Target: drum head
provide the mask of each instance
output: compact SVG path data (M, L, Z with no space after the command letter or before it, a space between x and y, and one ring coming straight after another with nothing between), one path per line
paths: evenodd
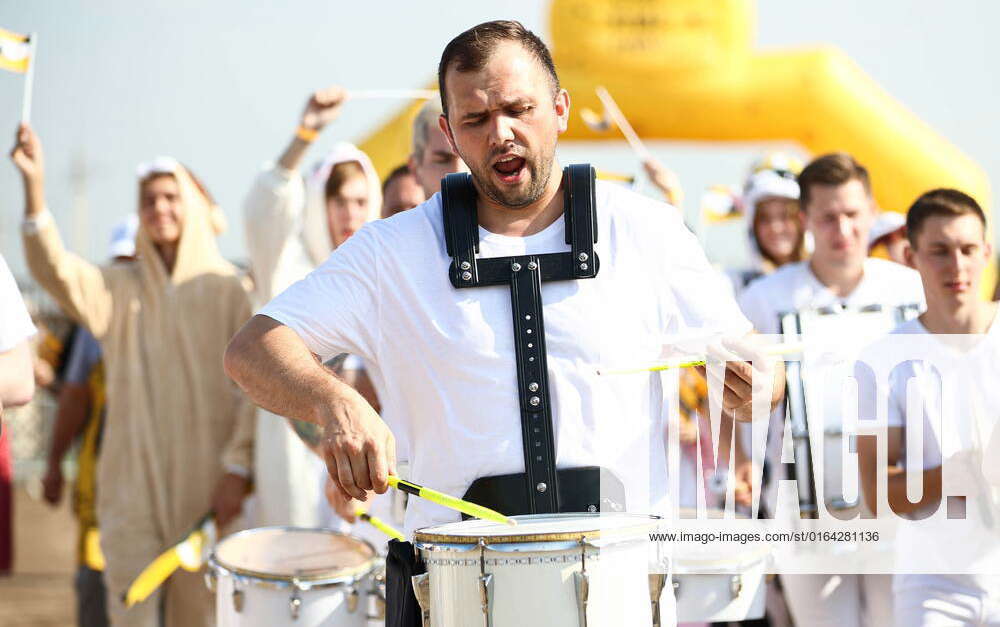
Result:
M625 538L646 533L656 525L658 519L652 516L635 514L620 514L580 513L576 514L548 514L513 516L518 524L514 526L476 519L452 523L421 529L416 532L415 539L421 543L477 544L481 537L488 544L542 542L578 542L584 539L590 540L620 537Z
M288 581L294 578L304 581L329 580L355 577L366 574L372 569L376 551L367 543L347 535L325 530L274 527L253 529L234 534L219 543L213 555L213 561L226 570L240 575L265 579Z

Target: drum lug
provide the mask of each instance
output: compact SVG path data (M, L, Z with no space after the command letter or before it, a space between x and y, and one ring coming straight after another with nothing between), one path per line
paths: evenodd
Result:
M730 590L732 599L734 600L738 598L742 591L743 586L742 581L742 575L737 574L732 576L730 580Z
M581 556L581 570L574 573L574 578L579 615L579 623L580 627L587 627L587 608L589 600L589 575L586 571L586 537L580 538Z
M660 627L661 623L660 612L660 601L667 578L665 574L657 573L652 573L648 575L649 591L652 609L652 623L653 627Z
M411 582L418 604L421 609L421 623L422 627L430 627L430 616L431 612L430 599L430 590L429 573L424 573L411 577Z
M244 607L245 596L243 591L239 589L234 587L232 594L232 599L233 607L236 613L241 613Z
M828 507L834 510L846 510L851 509L859 505L859 500L857 499L849 501L842 497L835 497L827 500Z
M478 579L480 589L481 601L481 605L484 616L486 627L492 627L493 575L485 573L485 539L479 538L480 558L480 575Z
M351 584L348 589L346 601L348 612L352 614L356 612L359 602L359 594L355 585Z
M576 595L579 614L579 623L580 627L587 627L587 607L589 599L589 574L583 571L574 572L574 576L576 591Z
M299 618L302 601L301 596L301 587L297 578L292 578L292 593L289 599L289 609L291 618L294 622Z

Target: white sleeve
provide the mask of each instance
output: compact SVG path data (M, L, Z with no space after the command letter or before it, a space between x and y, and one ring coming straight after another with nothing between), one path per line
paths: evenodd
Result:
M778 316L771 305L759 283L754 282L741 293L738 300L741 310L760 334L778 334L780 330L777 320Z
M13 276L1 253L0 255L0 352L7 352L35 334L36 329L22 299Z
M667 263L664 280L671 290L685 327L740 336L752 331L752 326L738 307L730 284L722 272L712 267L696 238L683 223L675 211L667 222L665 245Z
M311 351L319 356L324 362L341 353L354 353L369 363L377 362L376 356L380 335L381 317L379 291L378 239L373 229L374 223L364 227L333 252L327 260L304 278L289 287L264 306L258 313L270 317L295 331Z
M276 164L266 164L255 180L254 184L244 201L244 225L248 253L254 274L258 278L269 282L276 269L279 258L289 238L293 235L305 205L304 183L298 171L289 171Z

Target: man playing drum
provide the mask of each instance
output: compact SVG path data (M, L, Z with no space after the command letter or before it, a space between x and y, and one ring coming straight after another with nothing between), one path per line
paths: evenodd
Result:
M327 465L345 499L384 492L395 463L395 438L407 441L412 480L457 495L477 489L483 503L510 514L578 511L577 482L605 481L622 484L629 510L655 510L666 505L666 464L662 439L662 393L658 376L598 377L595 367L601 363L652 360L659 356L666 335L716 333L729 336L726 370L718 369L724 408L738 419L749 420L753 374L759 384L766 359L741 361L759 356L740 339L752 329L675 209L611 184L596 183L576 165L564 172L555 159L556 138L566 129L570 113L569 94L561 88L548 50L538 37L514 21L484 22L457 37L445 48L438 71L443 106L440 127L472 173L446 177L443 191L410 211L365 226L318 269L270 302L234 337L225 357L226 369L258 404L276 413L322 425ZM343 351L363 357L377 389L385 421L354 391L333 377L318 362ZM458 514L412 498L406 513L406 532L458 519ZM763 391L772 403L780 399L784 376L777 364L772 388ZM651 460L638 477L636 451ZM636 495L635 486L651 483L648 494Z

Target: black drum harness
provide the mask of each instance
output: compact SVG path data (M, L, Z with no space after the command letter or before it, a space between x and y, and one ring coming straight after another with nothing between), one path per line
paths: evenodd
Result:
M469 173L448 174L442 182L442 201L447 252L452 258L448 276L454 288L463 289L509 284L511 294L521 427L525 472L477 479L466 493L465 498L509 515L585 511L597 511L600 507L601 481L608 487L618 480L598 467L556 470L555 440L548 380L541 288L543 282L595 278L601 265L594 248L598 233L595 208L595 172L588 163L567 166L563 171L565 236L572 251L493 258L477 258L479 243L476 192ZM614 489L616 499L625 500Z

